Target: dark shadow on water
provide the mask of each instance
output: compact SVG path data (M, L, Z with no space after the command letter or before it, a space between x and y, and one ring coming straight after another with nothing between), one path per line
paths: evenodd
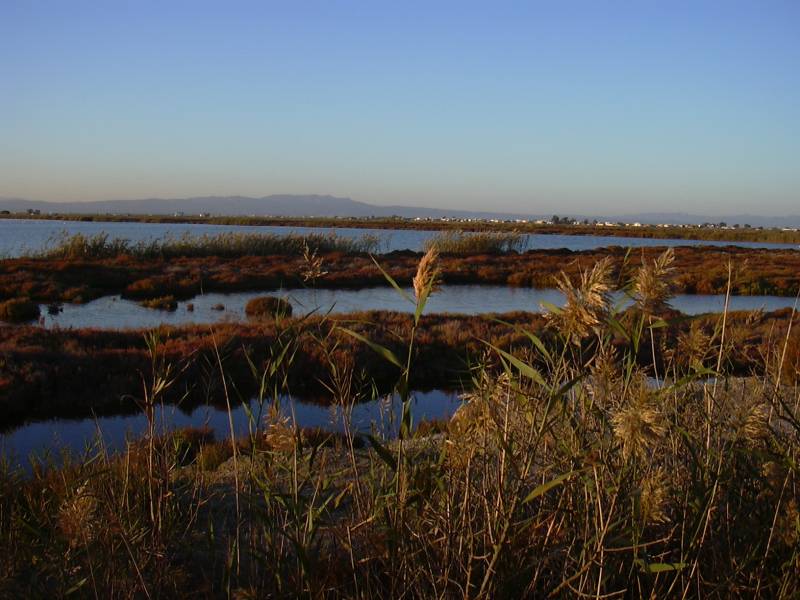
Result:
M104 449L111 453L125 449L127 442L141 437L147 432L147 420L144 414L136 412L79 419L58 419L30 422L0 434L0 459L6 458L13 464L25 466L29 464L28 457L48 457L57 461L63 452L79 456L90 449ZM218 441L230 437L227 411L223 408L204 405L185 410L175 405L166 405L158 409L156 431L162 433L189 427L208 427ZM350 429L357 433L376 433L389 438L396 436L400 417L401 402L398 397L386 396L370 401L354 405L349 413ZM281 398L280 412L301 428L316 428L336 433L345 431L347 411L338 406L288 396ZM414 393L412 404L415 423L430 420L449 419L461 403L459 393L450 391L435 390ZM241 404L231 411L236 437L245 437L257 427L263 428L263 418L268 408L267 402L261 408L254 399L248 406L254 417L252 421Z

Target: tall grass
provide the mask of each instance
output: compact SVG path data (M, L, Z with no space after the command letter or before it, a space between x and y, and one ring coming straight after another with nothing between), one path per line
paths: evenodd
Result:
M10 470L0 473L0 549L7 558L0 568L0 594L17 595L144 596L422 598L624 597L677 598L792 598L800 595L800 390L781 383L787 352L784 339L775 339L764 360L771 366L762 378L728 379L718 370L733 349L724 315L713 335L683 340L682 351L654 366L640 360L665 341L659 311L669 293L669 255L635 270L627 288L638 308L618 314L608 295L610 272L605 264L561 284L571 301L551 314L548 342L516 326L530 343L514 353L487 344L484 360L474 366L471 390L454 418L433 435L414 434L409 375L417 368L416 326L437 281L436 253L431 251L419 266L415 283L413 324L403 352L393 352L360 334L349 333L398 369L397 390L405 402L398 441L368 436L369 448L359 448L354 431L326 439L304 433L272 408L284 391L303 322L280 320L281 334L262 363L250 363L265 415L253 415L250 437L231 448L234 459L219 463L220 450L201 450L187 467L185 447L151 433L146 444L115 458L102 454L61 468L37 468L28 480ZM339 360L336 336L316 339L330 361L331 390L344 405L358 398L370 378L357 365ZM154 364L143 393L149 407L175 372L158 359L158 338L150 338ZM211 366L227 384L223 351ZM237 402L235 385L225 386L226 402ZM717 370L702 366L714 355Z
M357 238L348 238L331 233L327 234L287 235L248 233L226 233L196 236L188 234L175 238L171 237L144 242L131 242L125 239L111 238L105 233L88 236L64 232L51 240L45 249L35 254L38 258L61 259L112 258L125 255L142 259L185 257L207 257L211 256L228 257L277 255L303 255L308 252L318 252L373 253L379 248L379 241L376 236L364 235Z
M447 230L440 232L425 242L423 250L427 251L434 247L440 254L457 254L461 255L476 254L492 254L508 252L521 252L527 247L527 236L516 232L469 232Z

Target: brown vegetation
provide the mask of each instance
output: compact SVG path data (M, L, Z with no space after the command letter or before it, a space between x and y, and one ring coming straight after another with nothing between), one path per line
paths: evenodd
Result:
M307 286L304 274L308 266L304 256L275 256L211 257L163 259L136 259L126 256L103 259L50 260L25 258L0 261L0 300L25 297L42 302L84 302L105 295L119 294L132 299L149 299L171 295L178 299L188 299L202 292L263 291ZM574 278L605 257L609 257L614 288L626 281L642 260L653 261L663 248L641 248L629 252L624 248L614 247L595 251L541 250L516 253L459 256L442 256L439 262L442 284L490 284L545 288L554 286L561 271ZM671 283L674 293L717 294L726 292L728 280L728 262L733 264L732 293L738 295L764 295L795 296L800 290L800 252L789 250L766 250L738 248L683 247L675 249L675 274ZM314 286L328 288L355 288L386 285L383 275L369 255L336 253L321 254L317 259L324 261L325 272L314 280ZM411 284L421 254L410 252L393 252L376 258L381 266L401 285Z
M176 311L178 304L174 296L169 295L140 301L140 303L143 307L148 308L169 311Z
M374 382L383 390L397 377L398 369L339 328L347 327L400 355L412 327L407 314L386 312L371 312L337 316L258 321L247 324L221 324L214 326L162 327L159 331L164 359L181 366L171 401L221 403L215 349L219 349L228 377L243 398L257 391L247 357L257 365L267 359L289 332L293 334L293 365L285 374L288 388L297 395L323 397L335 383L328 364L332 360L341 367L354 365L363 385ZM47 330L32 326L0 327L0 411L6 424L33 417L71 416L137 410L138 405L132 394L149 368L148 350L143 331ZM791 310L768 313L733 312L727 316L725 340L719 340L720 314L690 318L674 312L662 314L671 327L656 330L654 341L658 369L668 360L687 370L697 364L714 367L720 342L725 347L725 359L721 367L727 373L746 375L763 373L783 359L782 377L790 382L800 374L800 328L796 323L789 334L786 355L777 357L768 350L786 337ZM410 385L418 389L461 387L471 379L470 366L482 360L487 342L505 350L530 350L530 342L521 329L533 331L550 344L551 334L544 316L530 313L513 313L498 316L423 315L416 333L415 367ZM653 361L650 345L638 348L640 362L645 365ZM613 344L624 349L630 342L618 335ZM621 318L633 322L638 313L629 309Z

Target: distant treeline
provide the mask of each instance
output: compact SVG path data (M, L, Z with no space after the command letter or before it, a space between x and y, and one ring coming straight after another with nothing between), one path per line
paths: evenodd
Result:
M103 215L63 214L31 215L24 213L0 215L5 218L76 221L83 222L121 222L266 226L433 230L448 230L498 232L511 232L559 235L604 235L637 238L702 240L715 241L786 243L800 243L800 231L751 227L744 225L736 228L692 226L659 226L649 225L637 226L627 225L599 226L591 222L539 224L530 222L450 221L436 219L416 221L403 218L327 217L214 216L171 215Z

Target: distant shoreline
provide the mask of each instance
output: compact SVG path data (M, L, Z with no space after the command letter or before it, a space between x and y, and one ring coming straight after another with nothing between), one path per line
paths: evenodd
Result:
M800 231L774 228L718 227L659 225L603 224L585 223L573 224L539 223L519 221L498 221L455 219L417 219L382 217L376 218L354 217L287 217L251 216L142 215L74 214L44 214L10 213L0 215L4 219L92 222L112 222L268 226L335 228L363 228L440 231L444 230L481 231L516 231L522 233L549 235L606 236L659 239L678 239L712 241L787 243L800 243Z

